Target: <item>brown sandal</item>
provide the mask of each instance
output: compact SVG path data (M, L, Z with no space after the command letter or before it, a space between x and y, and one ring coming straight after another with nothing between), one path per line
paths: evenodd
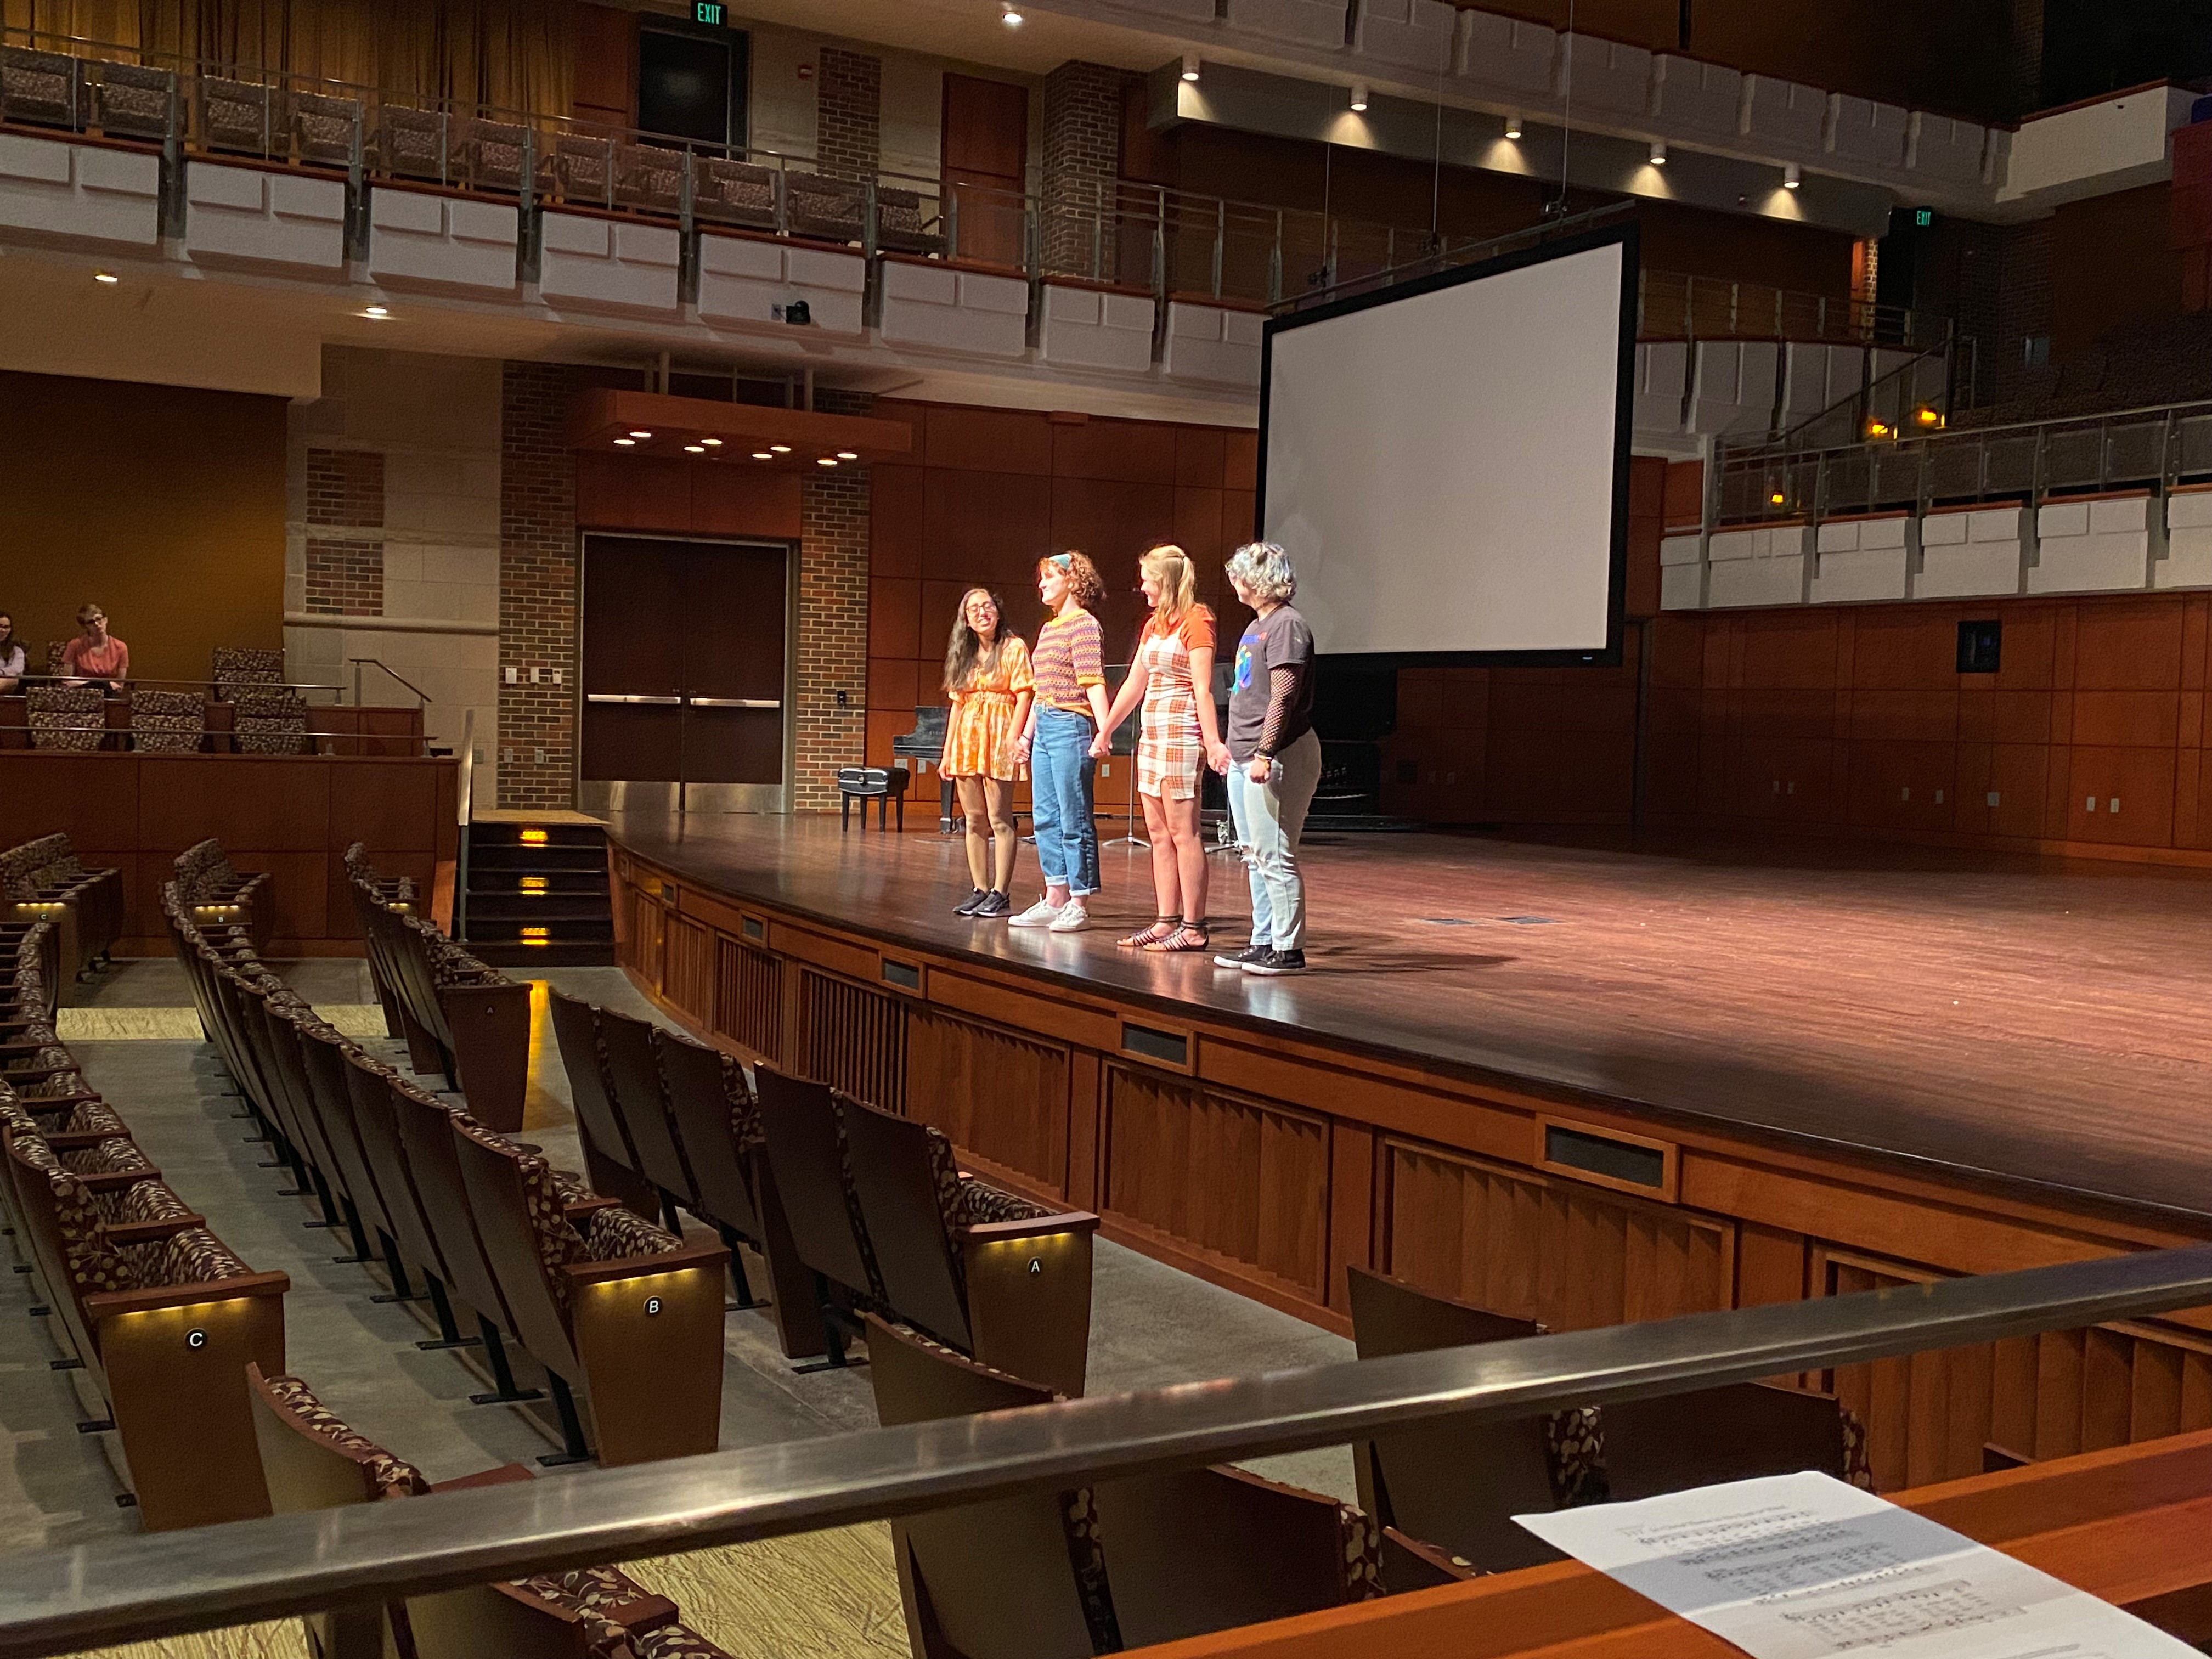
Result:
M1154 948L1158 942L1173 937L1183 927L1181 916L1170 916L1158 919L1146 928L1117 941L1120 948Z
M1170 952L1207 951L1212 949L1209 933L1206 922L1185 922L1164 939L1146 943L1141 948L1148 951L1165 953Z

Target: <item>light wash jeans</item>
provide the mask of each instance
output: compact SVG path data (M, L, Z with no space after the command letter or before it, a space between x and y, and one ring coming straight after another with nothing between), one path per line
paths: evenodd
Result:
M1079 896L1095 894L1100 887L1099 855L1093 803L1093 776L1096 764L1088 753L1096 729L1090 717L1049 706L1038 711L1030 757L1033 825L1039 860L1048 886L1066 884L1072 895Z
M1322 768L1320 739L1310 730L1274 758L1267 783L1253 783L1244 764L1232 763L1226 779L1231 818L1248 866L1252 902L1251 942L1285 951L1302 950L1305 922L1304 889L1297 860L1297 849Z

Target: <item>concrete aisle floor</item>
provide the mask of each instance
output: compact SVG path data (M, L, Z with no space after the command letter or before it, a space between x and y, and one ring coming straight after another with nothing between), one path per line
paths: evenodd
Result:
M388 1290L382 1272L332 1261L346 1249L343 1237L310 1227L307 1200L278 1196L282 1172L259 1167L266 1148L246 1141L238 1100L208 1043L158 1036L70 1040L71 1050L169 1182L251 1266L292 1276L286 1310L288 1364L363 1432L442 1480L507 1462L532 1462L554 1439L528 1407L471 1406L467 1396L486 1382L459 1355L416 1347L428 1331L427 1311L373 1299ZM1352 1357L1348 1341L1102 1240L1097 1248L1089 1377L1092 1394L1294 1367ZM110 1435L77 1433L76 1419L98 1414L74 1387L77 1376L49 1369L57 1351L42 1319L29 1317L29 1278L9 1273L0 1292L0 1552L57 1546L137 1530L134 1516L114 1501L125 1484L106 1455ZM739 1311L727 1316L721 1435L724 1448L785 1441L874 1425L867 1370L795 1376L777 1349L765 1314ZM125 1010L188 1010L191 1000L180 968L166 959L123 963L88 991L85 1030L134 1029ZM538 998L526 1134L562 1167L581 1169L565 1076ZM283 963L285 976L318 1007L361 1008L374 1000L364 965L356 960ZM1349 1451L1333 1449L1255 1463L1271 1476L1351 1499L1353 1484ZM660 1018L617 969L557 969L546 978L562 990L644 1017ZM404 1066L400 1046L379 1037L366 1046ZM138 1022L149 1030L176 1030L173 1014ZM766 1283L757 1257L748 1260L756 1286Z

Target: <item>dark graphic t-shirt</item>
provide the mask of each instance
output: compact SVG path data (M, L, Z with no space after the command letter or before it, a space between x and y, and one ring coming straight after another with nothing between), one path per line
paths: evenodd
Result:
M1238 641L1226 739L1235 762L1247 763L1264 744L1270 754L1279 753L1311 728L1314 641L1308 623L1293 607L1285 605L1249 623ZM1276 712L1275 730L1267 731L1274 670L1289 669L1295 678L1282 708Z

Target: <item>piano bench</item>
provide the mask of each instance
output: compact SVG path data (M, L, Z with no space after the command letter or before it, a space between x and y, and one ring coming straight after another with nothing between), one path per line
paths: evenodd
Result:
M841 830L849 830L851 805L856 799L861 802L861 823L865 831L867 800L873 799L878 803L879 831L888 828L887 817L891 804L896 802L898 828L903 830L903 803L912 775L906 768L846 767L839 769L838 785L841 793Z

